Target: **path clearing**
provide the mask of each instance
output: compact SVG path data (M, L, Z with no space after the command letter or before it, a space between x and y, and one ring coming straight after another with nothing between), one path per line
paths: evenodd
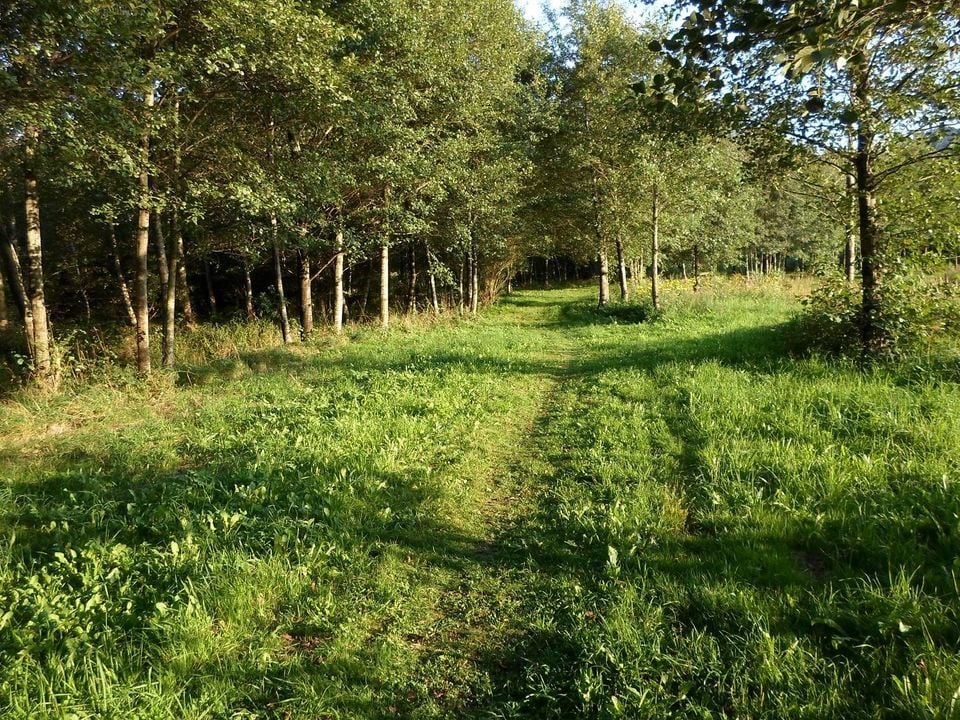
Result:
M419 697L406 708L416 716L491 717L517 704L516 694L526 660L519 651L530 642L531 622L550 587L549 570L538 563L538 526L546 510L543 505L554 468L544 456L543 435L556 410L556 398L570 375L578 344L559 319L560 307L556 302L508 303L510 324L524 333L536 333L537 341L525 359L532 362L516 392L524 399L493 433L478 429L478 443L472 451L480 455L484 472L470 480L479 488L473 507L464 507L460 522L464 522L461 562L452 570L442 564L427 565L424 575L440 586L433 620L422 637L414 636L420 647L420 681L427 690L426 697ZM397 714L404 714L400 701L393 706ZM484 322L503 322L501 318Z

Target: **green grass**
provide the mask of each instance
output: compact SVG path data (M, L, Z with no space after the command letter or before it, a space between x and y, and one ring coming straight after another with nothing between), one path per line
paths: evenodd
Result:
M727 285L695 295L670 286L665 316L653 320L641 305L595 312L590 288L518 293L474 321L392 331L358 330L345 342L325 337L292 351L241 341L217 359L197 351L185 371L145 383L119 378L83 383L55 396L21 394L0 405L0 716L14 718L434 718L441 717L820 718L960 718L960 600L955 576L960 544L960 386L945 379L890 369L870 370L790 356L786 324L798 307L791 294L773 284L761 290Z

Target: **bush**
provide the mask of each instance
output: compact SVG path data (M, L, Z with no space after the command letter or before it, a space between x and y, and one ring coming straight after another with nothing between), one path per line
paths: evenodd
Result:
M798 320L798 335L802 347L830 354L852 354L859 348L859 325L860 297L859 288L846 282L844 278L830 275L823 280L802 303L803 310Z
M956 344L960 337L960 280L933 274L922 268L899 263L889 267L881 288L878 321L883 341L881 354L889 360L956 349ZM798 322L800 338L806 348L830 354L856 355L861 352L860 336L862 295L859 285L849 284L841 276L829 276L803 302L804 308Z

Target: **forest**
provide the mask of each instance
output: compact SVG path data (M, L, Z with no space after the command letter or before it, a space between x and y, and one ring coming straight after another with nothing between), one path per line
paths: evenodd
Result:
M960 718L960 7L955 0L557 0L536 15L509 0L10 0L0 4L0 717L21 718Z

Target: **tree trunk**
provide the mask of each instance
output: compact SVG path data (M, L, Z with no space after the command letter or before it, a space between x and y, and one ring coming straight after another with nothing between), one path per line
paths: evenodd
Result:
M477 315L479 304L479 263L478 248L477 241L471 229L471 276L470 281L471 293L470 314Z
M175 329L178 268L180 260L179 253L179 244L176 239L178 219L174 219L172 223L174 234L170 247L169 262L167 270L168 282L165 286L163 324L162 363L165 368L173 368L175 363ZM160 225L158 221L158 235L161 241L161 245L165 244L159 229Z
M698 245L694 245L693 250L693 261L694 281L694 285L693 289L696 293L700 288L699 255L699 249Z
M31 319L28 324L29 312L29 304L23 280L23 274L17 251L13 241L16 236L16 227L10 227L9 233L0 238L0 250L3 256L3 269L6 273L7 284L9 287L20 318L26 329L32 321ZM31 333L27 330L26 335L30 337Z
M175 229L175 236L174 240L177 244L177 252L180 259L178 265L178 291L180 294L179 301L181 305L185 324L189 326L195 325L196 320L190 294L190 290L187 277L186 259L182 229L180 228L178 223Z
M592 200L594 229L600 269L598 306L603 307L609 303L609 270L602 223L600 190L596 171L594 171L592 179L593 193Z
M461 261L458 276L459 289L458 300L458 311L461 316L465 312L465 284L464 280L465 272L464 262L462 258Z
M629 292L627 271L627 267L624 250L623 240L621 235L617 232L616 239L616 245L618 269L618 278L620 289L622 302L627 302L629 298Z
M428 245L426 249L427 252L428 276L430 292L431 305L434 315L439 316L441 311L437 292L435 272L435 259Z
M157 256L158 272L161 284L160 298L162 303L166 303L167 289L169 282L169 270L170 266L167 258L166 241L162 227L162 218L160 213L154 214L152 226L154 242L154 246Z
M282 337L284 343L289 344L293 342L289 321L283 283L283 275L282 256L279 237L277 216L272 212L270 216L271 232L271 239L274 258L275 280L277 289Z
M334 280L334 311L333 315L334 333L341 334L343 330L345 304L344 283L344 270L345 256L342 229L338 228L336 232L336 247L337 251L335 263Z
M876 211L875 182L870 154L874 137L861 131L858 138L858 150L856 159L859 221L862 288L861 337L864 350L868 353L876 350L882 340L878 319L881 272L877 244L878 235Z
M110 248L114 269L117 277L122 303L131 327L136 327L136 316L131 297L119 254L116 238L116 226L112 221L109 226L109 236Z
M365 283L363 299L360 310L360 316L367 319L367 310L372 294L372 287L376 264L374 258L370 258L368 264L368 269L365 275Z
M25 286L32 322L27 327L27 331L31 336L31 342L27 345L32 348L33 371L41 382L47 381L52 373L51 344L45 300L42 260L42 246L38 187L34 164L39 131L33 126L27 126L25 133L24 166L24 202L26 225L26 245L27 261Z
M300 250L299 255L300 303L301 305L301 336L303 340L307 339L313 331L314 327L313 307L311 273L311 264L307 252Z
M659 227L660 209L658 188L655 187L653 191L652 204L652 228L651 257L651 297L653 306L655 310L660 310L659 279Z
M389 328L389 246L387 242L383 242L381 249L380 274L380 323L383 328Z
M876 181L872 164L875 139L875 133L870 123L869 53L864 51L861 65L853 70L853 96L861 117L856 132L856 150L854 159L859 229L861 268L862 302L860 317L862 350L865 356L878 350L883 341L882 330L879 323L881 275L882 271L878 243L879 234L876 205Z
M256 320L256 316L254 305L253 286L249 263L245 259L243 263L244 283L244 293L245 313L248 321Z
M136 362L138 371L142 374L149 374L151 368L149 326L148 265L151 219L149 166L150 154L150 130L146 129L141 139L140 162L138 186L139 194L139 205L136 238L136 267L134 288L136 325ZM150 82L145 89L144 98L144 123L149 127L155 100L154 84Z
M469 244L465 256L465 274L462 281L463 290L461 294L464 299L463 305L465 311L469 311L472 306L472 288L473 266L471 250Z
M177 255L178 260L175 265L176 279L171 276L171 280L177 287L177 300L182 308L185 323L189 326L193 326L195 322L194 314L187 277L186 260L180 213L181 207L180 202L185 198L185 191L182 173L182 162L180 138L180 96L175 93L174 102L174 133L175 141L174 164L174 179L177 196L171 212L171 252Z
M4 280L4 273L0 270L0 330L4 331L8 329L9 325L8 309L7 302L6 284Z
M855 178L849 172L846 176L847 197L849 202L848 213L848 224L846 230L846 240L844 252L844 270L846 279L849 283L853 283L855 279L856 245L857 239L857 212L856 208L857 198L855 187Z
M412 242L409 252L409 284L407 304L407 314L415 314L417 310L416 288L417 280L416 251L416 245Z
M204 258L204 273L208 304L210 309L211 317L216 318L218 314L218 304L214 286L209 258Z
M151 372L148 281L149 271L148 261L152 212L150 201L150 179L149 172L150 150L150 131L146 130L141 138L140 165L138 180L139 204L135 238L136 256L133 303L135 326L136 365L138 372L145 375ZM144 94L145 121L148 125L155 100L154 89L151 82Z
M24 280L23 272L17 251L13 239L15 235L15 231L3 240L2 247L4 258L4 265L7 271L7 277L21 319L23 323L28 356L33 358L33 327L32 310Z
M600 270L599 275L599 295L598 306L603 307L609 303L609 279L608 262L606 252L601 248L598 254Z

